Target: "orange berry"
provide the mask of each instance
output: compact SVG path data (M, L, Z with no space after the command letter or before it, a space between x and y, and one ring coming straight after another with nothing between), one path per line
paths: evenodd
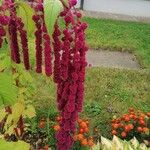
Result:
M145 128L144 126L143 131L145 133L149 132L149 130L146 126Z
M112 132L112 135L116 135L117 134L116 130L112 130L111 134Z
M127 136L126 132L122 132L121 134L122 138L125 138Z
M130 129L131 131L134 127L133 124L128 124L128 126Z
M123 127L122 128L125 126L123 125L125 124L121 123L120 122L119 127Z
M83 134L79 134L78 133L77 138L79 141L83 140L84 137Z
M143 118L146 116L144 115L146 114L142 113L141 112L140 117L144 117Z
M125 132L129 132L130 130L130 128L127 124L124 128Z
M141 116L137 119L141 120L144 120L144 117Z
M41 129L45 128L46 123L44 122L46 121L40 121L39 125L39 129L40 127Z
M133 119L136 120L137 118L137 116L135 115L133 115Z
M77 122L80 123L82 122L82 119L79 118Z
M81 142L81 143L83 146L87 146L88 144L87 139L83 139Z
M88 144L90 147L94 146L94 144L93 140L88 140Z
M80 128L82 129L79 129L79 133L84 133L84 129Z
M45 145L44 150L49 150L49 146L47 145Z
M56 122L57 120L58 122L62 120L62 117L61 116L57 116L56 118Z
M129 116L127 116L123 119L127 122L130 120Z
M134 115L132 114L129 115L130 119L134 119Z
M74 141L77 141L78 138L77 135L74 135L73 138Z
M86 122L82 121L80 124L81 129L82 128L86 128L87 126Z
M140 125L145 126L146 125L144 120L140 120L139 123Z
M85 133L88 133L89 132L89 128L87 126L84 130Z
M60 126L58 125L56 125L53 127L55 131L59 131L60 130Z
M150 117L150 113L149 111L146 115L149 117Z
M119 125L120 124L113 124L112 127L114 129L118 129Z
M137 127L137 131L141 133L143 131L142 127Z

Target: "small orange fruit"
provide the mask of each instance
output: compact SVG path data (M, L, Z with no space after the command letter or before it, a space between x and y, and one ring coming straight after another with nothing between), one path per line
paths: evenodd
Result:
M55 131L59 131L60 130L60 126L58 125L56 125L53 127Z
M122 132L121 134L122 138L125 138L127 136L126 132Z
M127 116L123 119L127 122L130 120L129 116Z
M141 133L142 131L143 133L143 131L142 127L137 127L137 131Z
M86 128L87 126L86 122L82 121L80 124L81 129L82 128Z
M139 123L140 125L145 126L145 121L144 120L140 120Z
M74 141L77 141L78 138L77 135L74 135L73 138Z
M149 132L149 130L146 126L145 128L144 126L143 131L145 133Z
M119 125L120 124L113 124L112 127L114 129L118 129Z
M128 124L128 126L130 129L131 131L134 127L133 124Z
M46 121L40 121L39 125L39 129L40 127L41 129L45 128L46 123L44 122Z
M79 131L79 133L84 133L84 129L80 128Z
M81 143L83 146L87 146L88 144L87 139L83 139L81 142Z
M112 130L111 134L112 132L112 135L116 135L117 134L116 130Z
M88 140L88 144L90 147L94 146L94 144L93 140Z
M149 111L146 115L149 117L150 117L150 113Z
M83 140L84 137L83 134L79 134L78 133L77 138L79 141Z
M88 133L89 132L89 128L87 126L84 130L85 133Z

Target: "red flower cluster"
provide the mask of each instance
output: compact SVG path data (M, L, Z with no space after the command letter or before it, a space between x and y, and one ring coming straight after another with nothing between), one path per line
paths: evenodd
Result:
M36 27L35 35L36 39L35 37L36 49L36 71L37 73L41 73L42 71L42 30L41 21L40 23L41 18L40 15L37 15L33 16L33 19L35 23Z
M9 4L10 18L9 27L9 34L10 40L11 56L12 60L17 63L20 63L21 60L20 59L19 47L18 43L17 32L17 26L16 21L17 15L16 17L16 12L14 4L14 1L12 0L10 0L9 3L7 2L9 1L5 1L6 3L6 5Z
M54 76L53 74L54 78L54 82L59 83L60 79L60 58L61 48L62 42L61 44L60 38L61 32L57 23L56 21L55 28L53 35L53 37L54 43L53 41L54 53L54 58L55 56L54 65L54 74L53 72Z
M19 32L21 40L22 47L23 53L23 59L26 71L27 70L31 69L30 68L29 57L28 46L27 33L24 29L24 24L21 19L22 18L18 18L17 21L17 25L16 23L17 27L17 28Z
M82 111L82 107L84 94L84 88L85 70L86 64L87 66L85 55L88 48L87 47L85 41L85 29L87 28L87 24L85 23L81 23L80 20L81 14L74 9L72 9L72 1L70 7L71 8L65 8L65 10L61 13L61 17L64 19L66 27L63 31L61 40L59 37L61 32L58 32L58 27L56 24L55 28L55 32L60 34L56 35L54 32L54 46L56 47L57 51L55 52L57 57L55 59L55 65L54 69L55 75L54 77L56 78L55 82L57 83L57 93L58 109L60 110L62 117L62 121L60 125L61 127L60 131L58 132L56 136L58 141L57 145L57 149L60 150L68 150L72 147L73 143L73 140L72 135L75 133L76 129L76 121L78 118L78 113ZM59 44L57 45L58 40ZM59 46L59 50L57 49Z
M51 76L52 74L52 61L51 50L51 46L50 37L47 30L44 19L44 13L42 1L41 2L35 3L31 6L34 8L36 15L33 16L33 19L35 23L37 29L36 29L35 33L36 41L35 39L36 47L36 71L37 73L41 73L42 71L42 52L43 50L42 45L44 45L44 60L45 68L45 72L47 76Z
M5 0L3 3L2 7L1 5L1 9L4 13L5 10L8 10L10 12L10 16L9 17L3 16L1 16L1 21L0 21L2 25L8 25L9 33L9 37L11 52L11 56L12 60L16 63L20 63L21 62L19 49L18 40L18 33L16 32L19 32L21 40L22 47L23 53L23 59L25 67L27 70L30 69L29 60L28 48L27 33L24 29L24 24L21 19L17 17L16 12L14 0Z

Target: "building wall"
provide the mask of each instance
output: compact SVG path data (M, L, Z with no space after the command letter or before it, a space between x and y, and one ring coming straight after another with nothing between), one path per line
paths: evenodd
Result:
M84 0L84 10L93 11L98 11L102 12L111 13L127 15L142 17L150 17L150 0ZM79 8L80 0L78 0L78 5L77 5Z

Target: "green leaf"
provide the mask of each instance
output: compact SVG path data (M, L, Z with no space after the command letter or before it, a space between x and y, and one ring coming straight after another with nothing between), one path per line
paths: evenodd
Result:
M33 32L34 34L35 26L33 19L32 21L32 17L34 14L34 10L25 2L24 2L18 1L20 2L16 2L17 8L16 6L17 10L16 8L17 12L17 16L19 16L23 21L25 25L25 29L27 30L27 33L29 37L32 36Z
M30 119L36 116L36 112L34 107L32 105L28 105L24 113L24 115L28 117Z
M57 19L57 18L62 10L63 10L63 6L61 2L59 1L61 0L44 0L44 8L45 22L49 33L51 36L54 30L54 26Z
M0 122L4 119L7 114L4 108L1 110L0 111Z
M69 0L62 0L64 4L64 5L68 7L69 5Z
M1 54L0 59L0 72L6 69L6 68L10 68L11 66L11 62L10 57L5 54Z
M10 104L10 105L14 104L17 100L18 89L13 84L13 80L11 74L1 73L0 74L0 97L1 97L0 101L1 101L0 103L2 103L6 105Z
M0 150L29 150L30 149L30 145L29 144L22 141L14 142L6 142L5 140L1 139L0 140Z
M24 112L25 109L23 104L19 102L15 104L12 108L13 121L16 123L18 122L20 117Z

